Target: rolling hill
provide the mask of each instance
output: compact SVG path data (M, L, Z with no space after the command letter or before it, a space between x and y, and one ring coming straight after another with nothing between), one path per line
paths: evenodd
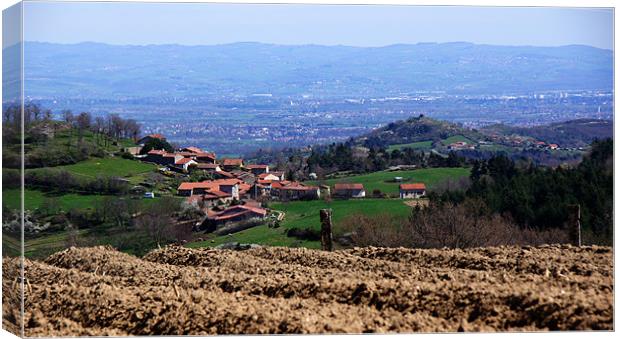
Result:
M412 146L429 147L428 141L435 142L439 142L443 140L451 140L457 137L464 137L470 140L478 140L484 138L484 135L474 130L461 127L459 125L426 117L421 115L402 121L398 121L390 123L367 134L354 139L357 144L362 144L367 147L374 146L383 146L403 144L416 144ZM418 144L418 143L427 142L424 144Z
M613 122L608 120L584 119L573 120L532 127L522 127L499 124L486 127L478 130L466 128L459 125L422 116L418 116L402 121L397 121L377 129L367 134L354 139L354 143L368 147L375 146L387 147L391 149L407 147L423 150L428 150L436 146L445 146L456 141L465 141L472 145L481 140L487 140L496 135L507 137L515 136L528 137L548 143L555 143L565 147L586 147L595 139L613 138Z
M504 135L516 135L529 136L548 143L556 143L568 147L583 147L588 145L596 139L613 138L613 121L607 120L585 119L574 120L527 128L514 126L502 125L494 125L481 129L481 132L488 134L496 133Z

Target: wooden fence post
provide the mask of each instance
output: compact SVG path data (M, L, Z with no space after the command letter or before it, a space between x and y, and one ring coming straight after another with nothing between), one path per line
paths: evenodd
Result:
M333 246L332 223L332 209L320 209L321 233L321 244L322 250L331 251L333 250Z
M569 205L568 208L569 215L568 218L568 232L571 243L575 246L581 246L581 236L580 213L580 205Z

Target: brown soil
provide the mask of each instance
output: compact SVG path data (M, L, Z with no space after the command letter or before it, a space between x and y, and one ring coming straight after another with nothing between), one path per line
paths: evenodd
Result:
M364 248L339 251L331 253L305 249L281 248L262 248L240 251L168 247L139 258L106 247L73 248L54 254L42 262L25 260L25 335L33 336L232 334L237 333L330 333L472 331L613 330L613 255L610 247L543 246L539 247L505 247L462 250L431 250ZM5 258L3 288L9 294L18 276L17 259ZM4 295L5 326L10 327L17 316L10 312L12 297Z

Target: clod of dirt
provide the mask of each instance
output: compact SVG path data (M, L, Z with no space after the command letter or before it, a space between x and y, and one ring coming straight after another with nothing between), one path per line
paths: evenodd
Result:
M152 251L141 259L107 247L71 248L52 255L42 262L25 260L25 336L140 335L314 333L349 333L571 330L613 330L613 261L611 248L554 246L534 247L503 247L460 250L434 250L379 248L359 248L331 253L300 248L252 248L241 251L213 249L191 249L174 246ZM19 280L19 259L3 258L4 323L7 328L19 328L19 297L15 282Z

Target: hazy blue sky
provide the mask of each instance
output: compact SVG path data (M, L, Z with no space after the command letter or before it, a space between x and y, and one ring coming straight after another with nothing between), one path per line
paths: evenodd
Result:
M572 44L582 44L609 49L613 49L613 9L453 7L389 6L293 5L204 4L120 3L52 3L30 2L24 6L24 40L69 43L91 41L118 44L217 44L244 41L252 41L283 44L310 44L366 46L378 46L401 43L465 41L484 44L554 46Z

